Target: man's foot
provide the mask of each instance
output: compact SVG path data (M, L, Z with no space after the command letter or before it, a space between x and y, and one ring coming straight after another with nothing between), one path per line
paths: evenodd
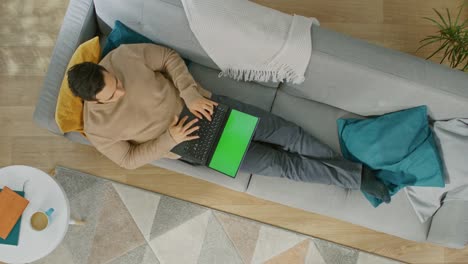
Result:
M376 178L373 171L368 167L364 165L363 164L362 173L361 186L361 190L366 193L384 201L385 203L389 203L391 199L390 198L389 190L387 188L383 183Z

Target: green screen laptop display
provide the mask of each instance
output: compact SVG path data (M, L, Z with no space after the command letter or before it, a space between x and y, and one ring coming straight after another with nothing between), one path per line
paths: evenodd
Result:
M232 109L221 136L208 167L223 173L231 177L235 177L252 138L258 121L257 117Z

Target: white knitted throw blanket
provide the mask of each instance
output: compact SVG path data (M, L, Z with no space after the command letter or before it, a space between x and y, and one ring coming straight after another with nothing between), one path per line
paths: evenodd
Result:
M311 23L319 24L315 18L308 18L296 15L292 16L245 0L181 0L192 31L205 51L222 71L219 76L227 76L237 80L266 82L270 81L277 82L283 81L295 83L300 83L304 81L304 74L310 59L312 50L311 37Z

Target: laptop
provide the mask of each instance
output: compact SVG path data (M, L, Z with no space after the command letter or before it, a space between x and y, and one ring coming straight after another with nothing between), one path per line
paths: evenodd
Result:
M214 108L211 122L205 119L201 119L195 124L201 128L195 132L200 138L194 140L182 142L175 147L170 151L181 156L181 160L196 165L203 165L233 178L235 178L244 158L254 134L259 120L259 118L237 110L233 109L226 105L220 104ZM180 119L188 115L188 122L196 118L185 106L180 116Z

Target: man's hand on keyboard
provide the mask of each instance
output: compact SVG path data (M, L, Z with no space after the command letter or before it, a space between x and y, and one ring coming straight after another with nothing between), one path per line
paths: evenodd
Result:
M172 123L169 128L169 132L172 137L176 142L178 144L187 141L188 141L200 138L199 137L198 135L191 136L189 135L193 133L199 129L199 126L193 126L197 121L198 123L198 119L194 119L191 121L185 124L188 118L187 116L183 117L179 122L179 119L176 115Z
M212 120L212 116L214 111L214 107L218 105L219 104L206 98L201 98L199 99L194 100L189 104L187 106L188 108L193 115L200 119L203 119L203 117L210 121Z

